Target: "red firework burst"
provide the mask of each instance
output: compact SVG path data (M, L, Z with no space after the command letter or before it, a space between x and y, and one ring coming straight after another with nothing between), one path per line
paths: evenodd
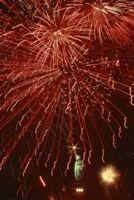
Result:
M39 6L37 0L27 2L23 1L14 4L2 2L4 7L8 8L8 13L3 9L1 16L0 50L1 62L0 76L1 80L0 87L1 96L0 107L1 114L0 127L1 130L8 126L12 122L17 123L13 133L1 132L2 141L1 146L3 150L0 156L0 167L1 169L15 150L22 143L26 143L30 140L31 144L25 147L27 151L23 150L19 155L21 162L21 174L25 175L30 165L35 157L38 165L43 156L46 168L50 164L52 175L60 158L61 152L64 140L67 157L65 172L68 170L73 155L70 151L69 147L76 143L80 144L83 154L83 162L90 162L91 153L94 148L93 138L95 138L96 143L100 145L102 153L102 159L104 162L104 151L107 144L106 135L102 133L99 127L105 128L108 133L114 147L116 147L116 137L121 137L124 128L127 128L127 117L113 101L114 95L119 94L128 98L131 105L134 105L133 98L133 93L132 80L123 80L120 71L122 63L117 54L113 57L112 53L108 51L108 56L103 56L99 48L98 54L93 56L94 47L93 49L94 39L92 42L92 49L89 45L89 28L94 37L90 38L97 38L101 41L108 37L117 42L129 41L129 33L131 29L125 25L129 23L133 25L132 19L126 15L127 11L131 12L130 5L124 1L123 2L117 1L113 4L105 3L88 5L88 15L83 16L84 11L74 4L74 7L68 6L63 8L56 5L55 10L46 13L43 8ZM101 45L101 49L106 47ZM44 155L46 151L48 155Z
M79 11L83 13L83 17L81 17L81 23L86 26L89 30L89 34L90 38L94 38L95 40L99 39L101 43L105 40L111 40L120 45L130 42L132 37L132 32L134 24L133 20L132 22L134 12L133 11L133 4L132 0L131 2L126 0L108 1L104 1L100 0L94 1L85 1L79 0L81 1L74 1L74 6L75 6L81 10Z

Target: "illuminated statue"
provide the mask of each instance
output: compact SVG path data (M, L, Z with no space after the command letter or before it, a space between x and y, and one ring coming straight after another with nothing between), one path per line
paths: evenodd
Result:
M78 181L82 179L84 166L83 163L83 162L80 155L78 155L75 151L75 161L74 170L74 174L76 181Z

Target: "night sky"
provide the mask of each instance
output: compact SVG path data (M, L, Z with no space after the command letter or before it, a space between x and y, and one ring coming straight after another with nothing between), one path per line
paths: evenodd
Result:
M102 1L60 0L57 4L55 0L1 0L0 3L0 170L0 200L91 200L134 200L134 105L134 29L134 1L120 0ZM100 172L102 168L109 165L114 166L119 173L118 181L112 185L108 185L102 182L100 176ZM74 166L76 153L82 157L84 165L82 180L76 181L74 174ZM84 188L84 194L76 194L75 189L80 187ZM91 21L90 27L94 29L89 33L88 20ZM40 176L45 181L45 187L40 180ZM76 145L76 151L73 153L73 145ZM121 130L121 138L118 132L117 129ZM86 114L88 108L89 110L89 115ZM88 12L92 14L88 18ZM100 10L104 12L100 15Z

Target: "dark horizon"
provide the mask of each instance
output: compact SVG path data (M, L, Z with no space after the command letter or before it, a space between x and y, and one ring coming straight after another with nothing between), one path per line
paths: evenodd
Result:
M94 200L134 200L134 195L134 1L124 0L39 0L1 0L0 5L0 200ZM118 171L118 178L113 179L113 184L103 181L100 175L101 169L108 166L112 166Z

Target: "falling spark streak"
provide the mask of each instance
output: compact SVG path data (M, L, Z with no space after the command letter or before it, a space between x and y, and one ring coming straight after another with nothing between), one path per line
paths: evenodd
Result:
M101 158L103 163L105 163L104 157L105 155L105 149L102 149L102 157Z
M116 147L116 142L115 135L113 135L113 137L112 141L113 139L112 143L115 149Z
M133 107L134 105L134 95L132 93L132 87L130 87L129 90L130 99L130 103Z
M41 177L43 176L39 176L40 182L42 183L43 187L46 187L46 184L43 178Z
M128 118L124 117L124 126L127 130L128 127L127 126L127 119Z
M50 159L50 158L52 155L53 150L55 145L56 135L56 131L57 133L60 119L60 110L59 110L57 122L55 131L52 143L51 148L46 160L45 165L47 167L48 167L48 163Z
M88 162L90 166L91 162L92 150L89 151Z
M70 166L72 159L73 155L72 154L69 158L68 163L67 161L67 165L65 171L65 176L67 176L67 173L70 168Z
M63 113L64 110L64 108L61 115L61 120L60 124L61 122L60 127L59 140L58 144L58 148L56 158L53 166L51 172L52 177L53 175L53 173L56 166L57 161L58 163L60 151L61 146L61 142L63 129L63 119L64 121L63 117L64 111Z

